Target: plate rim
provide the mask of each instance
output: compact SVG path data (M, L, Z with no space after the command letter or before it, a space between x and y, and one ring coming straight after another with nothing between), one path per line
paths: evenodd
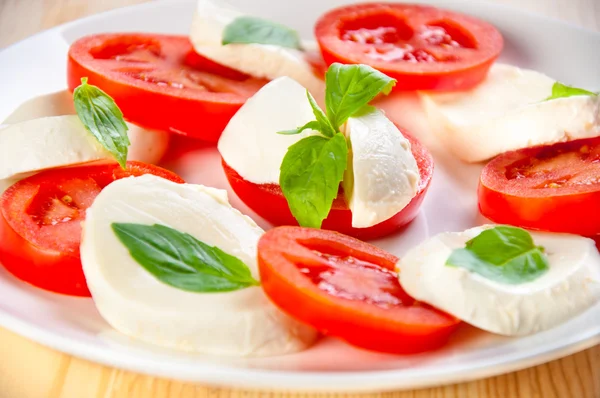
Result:
M584 339L576 338L560 346L549 343L538 347L534 353L519 351L502 357L502 361L483 367L479 363L485 360L470 361L466 367L464 364L419 375L420 372L403 369L360 371L283 371L229 366L207 361L199 362L190 370L181 374L181 366L162 366L154 360L143 365L139 361L128 359L126 355L86 344L45 330L6 312L0 311L0 326L42 345L70 355L107 366L152 376L162 377L180 381L196 383L206 383L226 388L243 388L267 390L302 392L376 392L422 388L466 382L507 373L539 365L592 347L600 343L600 325L594 330L589 331ZM271 383L286 386L272 388ZM409 382L395 383L409 378ZM331 384L339 384L335 388L331 389Z

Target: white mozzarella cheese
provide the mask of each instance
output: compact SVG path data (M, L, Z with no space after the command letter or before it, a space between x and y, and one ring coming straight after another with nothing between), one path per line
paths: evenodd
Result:
M504 152L537 145L543 145L600 135L600 96L575 96L544 101L551 93L554 80L540 73L503 64L494 64L484 81L472 90L463 92L444 93L422 92L421 98L432 128L447 147L457 156L466 162L477 162L486 160Z
M261 78L273 79L287 75L297 81L319 98L324 89L324 82L316 76L311 65L307 61L303 52L298 50L274 45L250 44L234 44L222 45L223 31L228 24L238 17L243 16L240 12L223 4L218 4L213 0L199 0L197 8L193 21L190 36L191 42L198 53L216 62L250 75Z
M218 143L218 148L221 155L227 164L235 170L246 180L258 184L279 183L279 169L288 148L303 138L316 132L312 130L306 130L302 133L297 135L282 135L277 132L296 128L305 124L315 118L307 98L306 89L289 77L281 77L265 85L252 97L248 100L232 118L223 132Z
M232 292L203 294L183 291L162 283L135 261L111 229L111 223L162 224L189 234L206 243L237 257L249 266L254 277L259 278L256 260L257 243L263 232L252 220L229 205L226 192L198 185L177 184L155 176L147 175L139 177L123 179L110 184L101 192L87 212L82 235L81 257L86 280L100 314L117 330L127 335L149 343L176 349L218 355L243 356L263 356L284 354L305 349L316 339L316 331L296 322L281 312L269 301L260 287L252 287Z
M64 116L44 117L12 124L0 130L0 179L15 178L21 178L23 174L55 167L106 160L110 161L113 157L85 128L76 115Z
M397 267L401 284L408 294L419 300L430 304L470 324L493 333L511 336L532 334L554 327L581 313L600 301L600 256L592 240L574 235L531 232L535 243L544 247L549 261L549 270L533 281L515 285L496 282L462 268L444 265L454 249L465 247L465 243L483 231L485 226L458 233L443 233L433 237L408 252L399 262Z
M372 226L388 219L404 208L416 194L420 177L417 165L410 148L410 144L383 112L373 108L361 116L350 118L343 129L351 147L347 171L343 183L347 201L353 214L353 227L362 228ZM296 135L280 135L278 131L289 130L303 125L315 118L306 96L306 90L291 78L281 77L267 84L245 103L230 121L219 139L218 148L223 159L247 181L257 184L279 184L280 166L289 147L303 138L317 133L310 129Z
M348 167L343 182L343 186L347 201L352 213L352 226L356 228L363 228L377 224L390 218L403 209L417 193L420 176L416 161L411 151L410 142L405 138L394 124L387 118L383 112L375 108L370 108L367 112L348 119L345 129L351 148Z
M14 124L40 118L69 115L76 115L72 95L67 89L33 98L23 103L4 120L3 124ZM170 136L168 132L146 129L131 123L127 122L128 128L128 136L131 142L128 155L128 160L135 160L153 164L158 163L167 151L169 143ZM59 163L51 167L70 164L68 163ZM45 130L40 130L39 134Z

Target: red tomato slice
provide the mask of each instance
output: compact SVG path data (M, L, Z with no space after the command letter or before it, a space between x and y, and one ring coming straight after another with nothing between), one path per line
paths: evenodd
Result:
M107 164L55 169L45 171L20 181L8 189L0 199L0 263L15 276L35 286L59 293L77 296L90 296L81 266L79 248L82 228L81 223L84 219L86 210L104 187L116 180L127 177L151 174L180 183L184 182L180 177L171 172L153 165L133 161L127 163L127 169L123 170L117 164Z
M352 214L345 200L341 188L329 214L322 224L322 228L339 232L362 239L369 240L388 235L398 230L413 220L417 215L431 181L434 165L432 156L426 148L416 139L399 127L411 144L411 150L417 162L421 178L419 183L418 192L408 205L398 213L389 219L373 226L366 228L352 228ZM261 217L275 225L298 225L278 184L257 184L247 181L242 177L223 160L222 164L231 187L242 201Z
M600 213L597 208L600 201L600 137L523 149L500 155L487 164L481 175L478 192L480 212L494 222L534 229L555 232L564 232L590 236L600 234Z
M478 19L458 13L427 6L393 3L371 3L346 6L329 11L318 20L314 30L326 64L338 62L349 64L367 64L398 80L396 90L463 90L473 87L484 79L490 66L499 55L503 46L502 36L495 27Z
M433 349L443 345L459 323L457 319L411 298L401 287L394 269L398 258L374 246L336 232L296 227L280 227L271 230L261 237L258 246L258 261L262 287L269 298L280 308L294 318L314 327L323 333L343 339L355 346L387 353L414 353Z
M148 128L175 132L215 143L229 120L247 99L265 84L266 80L253 78L204 58L195 53L187 37L155 34L122 33L92 35L76 41L69 50L68 63L68 84L71 91L80 85L82 77L88 77L90 84L96 85L113 97L128 120Z

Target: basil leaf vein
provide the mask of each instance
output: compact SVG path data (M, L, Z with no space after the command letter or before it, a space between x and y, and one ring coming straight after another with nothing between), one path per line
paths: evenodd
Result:
M466 247L454 250L446 262L447 266L461 267L495 281L508 284L519 284L535 280L548 271L549 267L547 257L544 253L544 247L536 246L531 235L527 231L520 228L508 226L498 226L483 231L477 236L466 243Z
M128 149L130 142L127 134L128 128L124 120L122 113L112 98L100 89L87 83L88 78L81 78L82 84L75 89L73 95L74 103L77 114L86 129L97 139L99 143L111 153L122 167L125 168L127 159Z
M300 39L298 33L292 29L280 24L260 18L244 16L245 17L238 17L225 27L223 33L222 44L225 45L234 43L249 44L255 43L259 44L276 45L300 50L302 49Z
M118 238L128 250L135 261L161 282L181 290L199 293L228 292L259 285L258 281L253 278L247 265L237 258L216 247L208 245L190 235L163 225L148 225L125 223L113 223L111 227Z
M288 148L280 169L280 185L292 213L300 225L307 227L320 228L323 221L327 216L336 197L347 165L348 149L345 137L340 133L336 133L333 137L313 136L304 138Z

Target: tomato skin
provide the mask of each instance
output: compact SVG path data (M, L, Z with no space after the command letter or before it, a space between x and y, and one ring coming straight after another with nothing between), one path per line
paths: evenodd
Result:
M398 354L416 353L437 348L445 343L459 323L457 319L421 303L395 306L384 308L365 301L334 296L323 291L299 270L299 264L303 267L319 266L324 261L315 252L345 255L375 264L392 272L397 261L396 257L374 246L336 232L297 227L279 227L269 231L261 237L258 247L258 261L262 287L269 298L282 310L294 318L311 326L328 335L338 337L357 347L382 352Z
M53 230L53 234L42 234L42 228L28 212L34 205L38 192L42 192L41 183L52 185L54 181L67 180L92 175L96 176L100 185L105 185L117 179L146 174L153 174L180 183L184 182L180 177L166 170L140 162L128 162L128 170L122 170L117 164L106 164L64 168L44 171L20 181L8 189L0 198L0 263L10 272L18 278L37 287L54 292L73 296L90 297L80 261L79 246L81 227L86 208L81 208L81 217L65 224L64 228Z
M49 250L37 247L18 234L14 230L7 222L4 215L0 214L0 263L11 273L18 278L42 289L73 296L91 297L82 271L80 257L71 253Z
M368 64L398 81L395 90L465 90L473 87L484 79L488 70L499 55L503 47L503 38L496 28L485 22L469 16L454 12L421 5L393 3L366 3L344 6L330 11L320 17L315 26L315 34L325 62L329 65L335 62L350 64ZM385 43L358 43L342 38L342 32L347 25L357 29L362 22L366 28L397 24L398 37L386 43L383 37L376 38ZM420 34L420 30L431 25L444 27L455 34L466 47L452 48L451 46L428 43ZM435 61L428 62L376 59L370 53L385 54L395 44L410 45L410 54L424 52Z
M252 94L265 84L266 80L254 79L208 60L195 53L189 39L185 36L133 33L92 35L78 40L69 48L67 68L67 82L71 91L81 84L81 78L88 77L88 83L97 86L113 97L127 120L147 128L173 132L215 143L229 120ZM150 58L146 63L112 59L94 55L113 49L127 51L117 46L137 46L148 46L147 52L160 51L161 57ZM191 86L195 84L187 77L180 77L185 73L198 75L199 85L209 84L210 89L181 87L159 84L132 77L144 73L149 64L151 68L149 74L163 74L177 82Z
M600 138L592 138L545 146L528 148L505 153L495 158L486 165L481 173L478 191L479 208L482 215L497 223L507 224L535 230L568 233L591 236L600 234L600 212L596 211L600 200L600 182L550 188L531 187L532 184L537 185L546 178L560 179L563 175L569 178L577 177L578 171L589 167L590 172L594 173L594 166L600 158L594 159L589 164L584 162L563 164L553 167L551 163L557 154L576 154L584 146L600 153ZM549 164L544 172L535 175L509 179L507 175L513 165L539 158L536 162L543 165Z
M322 228L335 231L361 239L368 240L374 239L392 234L412 221L418 214L421 205L424 199L432 178L434 165L432 156L424 146L412 136L401 129L406 138L410 141L412 153L417 161L421 178L419 184L418 192L407 206L391 218L373 226L365 228L358 228L352 227L352 214L343 197L343 193L338 195L327 218L323 221ZM299 225L291 212L279 185L275 184L257 184L247 181L242 177L222 159L223 167L231 187L241 200L260 216L274 225Z

